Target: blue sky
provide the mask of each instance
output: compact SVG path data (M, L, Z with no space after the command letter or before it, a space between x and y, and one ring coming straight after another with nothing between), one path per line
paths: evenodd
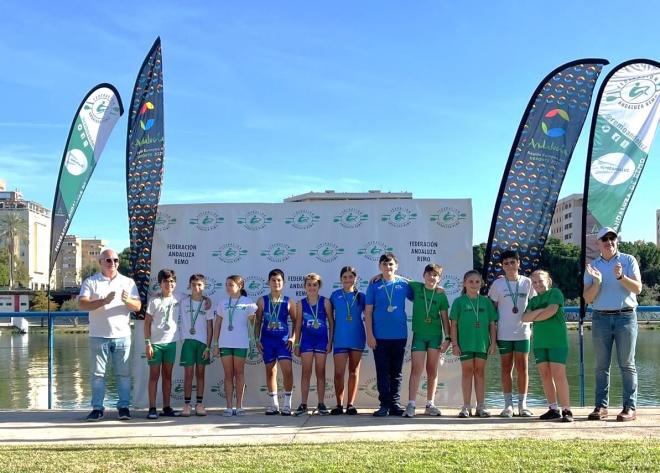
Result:
M166 144L165 176L161 203L227 202L281 202L283 198L312 190L363 191L371 189L412 192L416 198L473 198L475 244L486 240L502 173L522 112L539 81L554 68L571 60L598 56L610 60L600 79L617 63L639 57L660 60L659 4L632 5L619 2L448 2L304 1L202 2L9 2L0 0L0 56L5 64L0 75L0 176L27 198L51 207L62 153L72 117L84 94L98 82L114 83L128 107L137 70L157 35L162 39L165 88ZM119 250L128 245L125 187L126 113L115 128L72 224L69 233L107 238ZM655 210L659 207L660 143L655 144L623 225L623 238L655 241ZM582 190L590 113L561 191L562 197Z

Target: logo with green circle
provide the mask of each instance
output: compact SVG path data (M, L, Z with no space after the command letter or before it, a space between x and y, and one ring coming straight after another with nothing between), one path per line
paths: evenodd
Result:
M381 221L386 222L390 225L396 228L400 228L405 227L411 224L417 217L417 213L405 207L398 206L391 209L390 212L381 216Z
M348 229L357 228L361 226L365 222L369 220L369 215L356 208L351 207L345 209L333 218L333 222L337 223L343 227Z
M224 217L219 216L216 212L210 211L204 211L199 213L196 217L189 219L189 224L194 226L198 229L202 231L210 231L215 229L224 222Z
M224 283L216 281L216 279L212 277L206 277L205 290L204 288L203 294L208 297L212 296L214 294L219 290L220 290L224 287Z
M239 261L248 254L248 251L244 249L239 245L235 243L227 243L222 245L218 249L210 251L213 258L217 258L226 263L235 263Z
M435 213L430 216L430 221L435 223L443 228L452 228L456 227L460 224L467 219L467 214L459 209L452 207L442 207Z
M176 224L176 218L173 217L165 212L159 211L156 216L155 223L155 227L156 231L162 232L167 230Z
M262 295L267 292L269 288L267 282L264 278L257 276L249 276L245 278L245 289L247 293L250 297L257 297Z
M394 248L384 242L375 240L367 242L363 247L358 249L357 254L360 256L362 256L371 261L378 261L381 255L385 253L394 252Z
M261 251L260 255L272 262L277 262L277 263L285 261L296 254L296 249L291 247L287 244L283 243L274 243L267 248Z
M444 274L441 280L440 285L445 291L446 295L452 295L459 294L462 289L462 283L461 279L457 276L450 274Z
M320 221L320 216L309 210L299 210L289 217L285 218L285 224L290 225L294 228L302 230L306 230L311 228Z
M266 227L267 225L272 223L272 217L268 216L263 212L257 210L253 210L246 213L244 216L237 219L237 223L243 226L247 229L251 231L257 231L262 229Z
M329 263L335 261L339 255L344 254L344 249L339 247L337 244L330 242L324 242L319 244L315 247L309 251L309 256L313 256L318 260L325 263Z

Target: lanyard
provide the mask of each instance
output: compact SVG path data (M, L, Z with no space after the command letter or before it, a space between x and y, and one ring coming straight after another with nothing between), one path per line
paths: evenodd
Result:
M430 311L432 307L434 298L436 291L434 287L431 298L430 303L427 303L427 291L426 287L422 287L423 290L425 306L426 322L430 322L431 320Z
M342 292L346 306L347 310L346 320L350 321L351 320L352 320L351 310L354 305L358 295L357 291L353 292L344 292L342 288ZM348 294L353 294L353 298L351 303L349 306L348 299Z
M241 296L239 294L239 296L236 300L236 302L232 307L231 302L232 300L230 296L229 298L227 308L229 325L230 331L233 327L233 318L234 312L239 302Z
M508 279L505 276L505 282L510 294L511 294L511 298L513 303L513 309L512 311L515 315L519 310L517 306L518 299L519 293L519 277L516 281L515 292L512 290Z
M472 300L466 293L466 296L470 305L474 311L476 315L476 319L475 326L478 328L480 326L479 317L479 309L480 297L481 296L477 295L477 300L476 309L472 301Z
M270 294L269 297L269 306L270 310L269 317L269 325L275 325L278 320L280 309L281 303L283 302L283 298L279 300L275 305Z
M191 295L189 302L189 309L191 324L191 331L195 331L195 327L196 321L200 313L204 300L202 299L199 304L195 313L194 317L193 318L193 313L192 302L193 300Z

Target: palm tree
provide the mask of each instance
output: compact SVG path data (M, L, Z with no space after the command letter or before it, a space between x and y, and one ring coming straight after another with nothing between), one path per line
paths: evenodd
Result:
M20 246L20 241L28 238L28 225L25 219L19 214L15 212L8 212L4 215L0 216L0 244L7 248L8 253L9 271L9 289L13 289L14 281L15 260L19 258L17 253Z

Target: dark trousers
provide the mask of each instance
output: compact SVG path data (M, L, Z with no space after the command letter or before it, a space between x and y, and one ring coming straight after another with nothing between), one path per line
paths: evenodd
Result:
M377 339L377 345L374 351L374 355L380 406L389 408L400 405L400 389L402 381L402 367L405 353L406 339Z

